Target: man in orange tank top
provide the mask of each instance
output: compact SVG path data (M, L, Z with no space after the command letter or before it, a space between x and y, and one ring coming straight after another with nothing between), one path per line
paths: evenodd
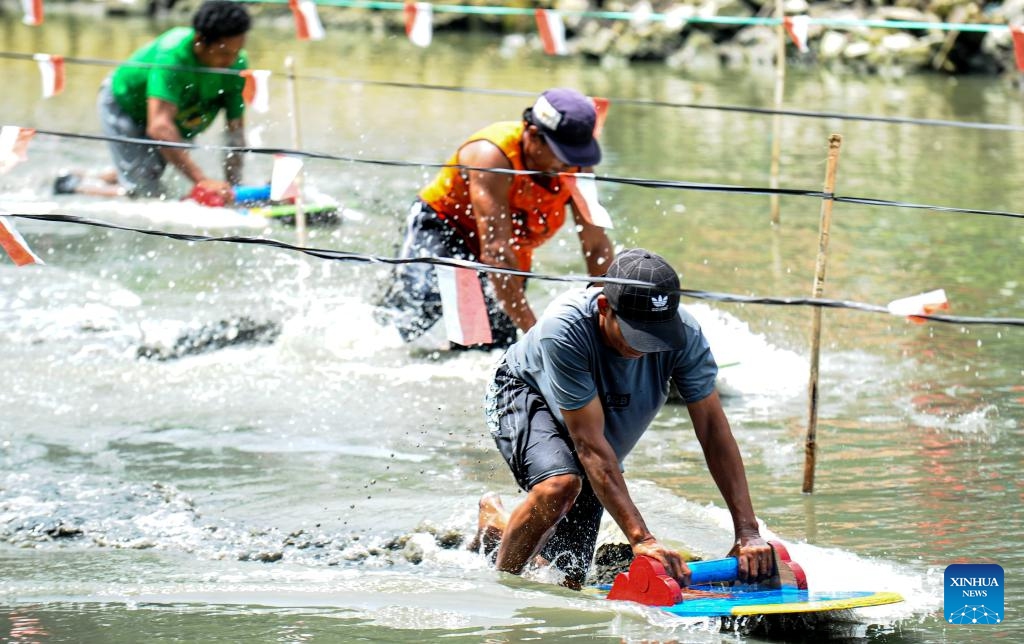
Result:
M420 192L408 216L400 257L438 257L468 259L495 266L530 271L533 250L555 235L566 219L565 207L573 201L568 183L555 173L590 172L601 159L601 150L594 134L597 116L593 100L567 87L546 90L523 114L522 121L498 122L484 128L470 136L450 158L434 180ZM442 315L441 301L433 266L418 263L395 266L392 282L378 303L377 320L395 325L405 342L412 341L431 328ZM528 331L537 319L525 296L525 277L481 273L481 281L492 329L493 343L481 348L506 347L516 340L517 330ZM574 206L573 214L588 272L595 276L604 274L613 257L612 244L602 228L585 220Z

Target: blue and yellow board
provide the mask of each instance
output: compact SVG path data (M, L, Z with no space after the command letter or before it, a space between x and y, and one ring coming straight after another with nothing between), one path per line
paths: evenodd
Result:
M757 584L738 584L739 571L738 560L734 557L705 561L688 562L691 585L682 589L675 579L669 576L660 562L649 557L639 556L633 559L627 572L618 573L612 585L603 587L609 599L631 601L658 607L674 615L685 617L752 616L821 613L903 602L902 596L894 592L854 591L812 591L808 589L807 578L801 566L791 560L784 544L770 540L774 562L772 577Z
M894 592L848 591L822 592L810 592L806 590L788 589L740 591L731 592L709 586L697 586L691 590L704 590L727 595L726 597L706 597L686 599L672 606L663 606L659 608L678 616L687 617L739 616L811 613L854 609L902 602L904 597Z

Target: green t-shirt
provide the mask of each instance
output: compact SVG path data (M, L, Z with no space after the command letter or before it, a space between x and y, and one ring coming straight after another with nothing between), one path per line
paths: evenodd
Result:
M147 98L153 97L175 104L178 109L175 122L183 138L191 138L203 131L213 122L220 110L224 109L228 120L240 118L244 111L242 92L245 82L241 76L231 74L126 65L118 68L113 75L111 90L120 107L138 123L145 124L147 116ZM184 67L203 68L192 51L195 30L187 27L177 27L166 32L133 53L128 62ZM243 49L231 69L242 70L248 67L247 54Z

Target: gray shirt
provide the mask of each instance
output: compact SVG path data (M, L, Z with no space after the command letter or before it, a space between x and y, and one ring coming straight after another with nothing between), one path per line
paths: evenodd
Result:
M601 288L589 288L584 291L567 292L552 302L534 327L506 352L505 359L509 371L541 394L558 420L564 425L562 411L582 408L596 396L601 400L605 416L605 435L621 464L667 400L670 380L674 382L684 401L690 403L702 400L713 392L718 369L708 343L695 319L681 307L679 311L687 332L685 349L645 354L639 359L624 358L602 341L598 325L597 295L601 293Z

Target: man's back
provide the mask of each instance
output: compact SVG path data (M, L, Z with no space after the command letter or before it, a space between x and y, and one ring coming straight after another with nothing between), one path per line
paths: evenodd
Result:
M596 396L600 398L605 416L605 434L621 463L662 407L668 396L669 380L674 380L685 401L694 402L712 394L718 367L697 322L680 307L680 315L687 330L687 344L682 350L651 353L635 359L623 357L603 342L598 328L596 298L601 292L600 287L565 293L550 304L535 327L506 352L505 361L511 373L541 393L560 422L565 423L560 411L579 409Z
M239 118L245 110L241 94L245 81L239 76L221 73L191 72L173 68L197 68L201 66L192 50L196 30L186 27L176 27L165 32L133 53L126 64L120 67L113 73L111 90L120 107L138 123L145 123L147 118L147 100L152 96L176 105L179 111L176 123L183 137L188 138L206 129L212 122L221 108L225 109L227 119ZM248 57L244 49L230 69L241 70L248 68Z

